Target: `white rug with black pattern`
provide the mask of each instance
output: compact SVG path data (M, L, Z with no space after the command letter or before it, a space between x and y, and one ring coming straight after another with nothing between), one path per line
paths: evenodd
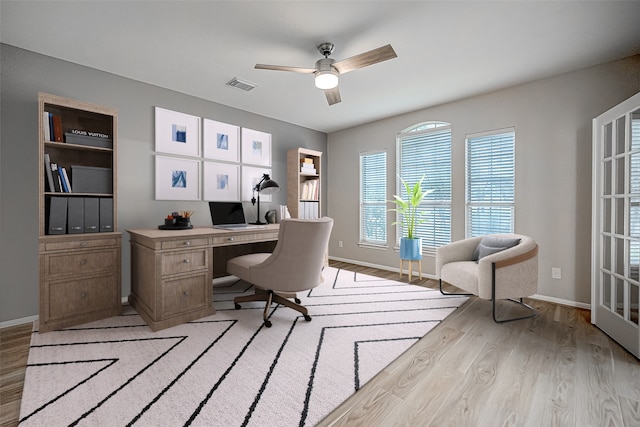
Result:
M310 323L290 308L274 305L270 319L274 326L265 329L262 322L263 303L244 303L241 310L234 310L233 297L253 291L245 282L229 282L214 286L215 315L153 333L132 308L125 305L123 315L59 331L32 336L20 413L20 426L123 426L127 425L146 426L313 426L462 304L467 298L445 296L431 289L382 279L329 267L324 270L324 283L307 293L299 295L313 319Z

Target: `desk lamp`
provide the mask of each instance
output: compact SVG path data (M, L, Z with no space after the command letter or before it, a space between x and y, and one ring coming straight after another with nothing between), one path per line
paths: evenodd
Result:
M260 221L260 194L272 194L280 190L280 188L278 184L270 178L269 174L265 173L260 181L256 185L253 189L253 193L254 195L251 200L253 206L256 202L255 192L258 192L257 199L257 221L251 224L262 225L267 223Z

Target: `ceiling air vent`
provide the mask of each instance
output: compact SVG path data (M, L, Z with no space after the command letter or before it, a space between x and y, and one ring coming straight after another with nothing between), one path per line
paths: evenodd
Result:
M234 78L227 83L227 85L232 87L246 91L250 91L256 87L256 85L250 82L243 80L238 79L234 77Z

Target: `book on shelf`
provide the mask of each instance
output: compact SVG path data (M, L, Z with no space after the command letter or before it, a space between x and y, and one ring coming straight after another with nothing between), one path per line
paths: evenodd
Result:
M50 113L45 111L44 113L43 111L43 135L44 141L49 142L51 141L51 134L50 117Z
M54 184L54 191L57 192L62 192L62 186L57 163L50 162L50 166L51 170Z
M318 179L311 179L313 180L308 180L303 183L302 188L301 195L301 199L306 200L318 200Z
M110 135L99 132L95 132L77 129L72 129L64 133L65 142L75 144L91 146L103 148L112 148L113 144L113 141Z
M55 188L54 184L52 171L51 167L50 156L48 153L45 153L44 158L44 164L48 187L49 192L55 192Z
M63 142L62 120L62 117L58 115L53 115L53 138L52 140L56 142Z
M65 167L60 167L62 168L59 168L61 172L61 178L65 192L71 193L73 191L72 190L68 174Z

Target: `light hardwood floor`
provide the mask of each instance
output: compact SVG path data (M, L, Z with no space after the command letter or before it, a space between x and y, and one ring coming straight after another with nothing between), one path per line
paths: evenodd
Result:
M492 322L490 302L472 298L322 421L319 426L517 426L599 427L604 426L640 426L640 362L591 324L588 311L528 299L538 311L538 316L532 319L499 325ZM16 426L17 422L31 328L30 324L0 330L0 426ZM407 275L400 280L397 273L332 261L331 266L407 282ZM437 287L436 281L414 279L412 283L433 288ZM513 310L509 304L500 305L503 310Z

